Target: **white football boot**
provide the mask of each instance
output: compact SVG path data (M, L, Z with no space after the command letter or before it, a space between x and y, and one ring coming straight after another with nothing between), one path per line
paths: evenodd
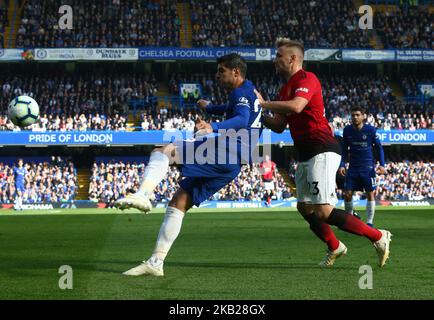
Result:
M333 251L327 250L327 254L324 258L319 264L320 267L332 267L336 259L342 256L345 256L347 252L347 248L343 243L339 241L339 247L335 250Z
M382 235L381 239L373 243L373 245L375 248L377 252L379 259L379 266L382 267L385 265L386 261L389 257L390 252L389 249L390 244L392 235L388 230L379 230L382 234Z
M150 200L149 199L146 195L132 194L131 195L127 195L125 198L119 199L114 203L114 206L119 209L123 210L131 208L135 208L145 213L147 213L152 210L152 205Z
M155 258L151 258L146 261L143 261L143 263L131 269L130 269L123 273L123 275L134 276L147 275L160 276L164 276L163 265L163 261Z

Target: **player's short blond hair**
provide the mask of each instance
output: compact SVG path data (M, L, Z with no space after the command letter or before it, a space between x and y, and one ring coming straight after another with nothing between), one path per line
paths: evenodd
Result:
M287 47L294 47L298 48L301 52L302 54L302 58L304 58L304 46L301 42L294 40L288 39L290 38L279 37L278 39L277 37L275 44L277 48L284 46Z

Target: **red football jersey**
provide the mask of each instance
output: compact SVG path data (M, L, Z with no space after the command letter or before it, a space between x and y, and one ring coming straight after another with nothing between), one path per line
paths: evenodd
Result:
M284 101L291 100L296 97L303 97L309 101L302 112L287 115L287 123L289 124L291 135L294 141L294 145L300 161L306 161L320 153L331 151L340 154L340 146L335 138L326 118L323 100L321 84L315 74L301 69L290 78L287 84L282 87L279 92L279 100Z
M265 161L260 164L260 168L267 168L270 170L266 173L262 174L263 180L267 182L273 180L274 172L276 168L276 164L272 161L271 160L267 162L265 162Z

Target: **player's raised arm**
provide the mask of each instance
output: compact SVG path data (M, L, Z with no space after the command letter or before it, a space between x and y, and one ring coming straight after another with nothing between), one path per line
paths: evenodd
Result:
M222 122L211 122L211 126L214 132L218 132L219 129L227 129L225 130L232 129L237 130L247 128L250 116L250 106L238 104L234 109L234 115L233 117Z
M261 107L268 110L279 113L298 113L302 112L305 107L308 103L310 101L305 98L301 97L295 97L294 99L286 101L264 101L260 102Z

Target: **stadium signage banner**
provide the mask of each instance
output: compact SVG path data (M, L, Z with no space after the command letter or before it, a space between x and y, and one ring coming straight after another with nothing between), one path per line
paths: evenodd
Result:
M18 61L23 60L22 53L25 52L21 49L0 49L0 61Z
M339 52L341 50L335 49L309 49L305 51L305 60L308 61L314 61L335 60L339 60L341 59L335 58L334 59L335 54Z
M383 130L377 130L377 136L382 143L387 144L434 144L434 130L387 130L389 131ZM342 130L336 130L335 134L342 136Z
M274 59L276 55L276 48L180 48L170 47L166 48L156 47L143 47L139 49L139 59L158 60L214 60L224 55L235 52L239 54L248 61L270 61ZM340 51L339 49L308 49L305 54L306 60L309 61L320 61L329 59L333 59L334 55Z
M411 206L427 206L434 205L434 199L428 199L424 200L415 200L401 201L397 201L381 200L377 201L377 205L384 206L406 206L404 207Z
M99 61L103 60L112 61L112 60L121 61L138 60L138 48L73 48L51 49L39 49L35 49L34 59L41 61L56 61L63 60L67 61L86 60L95 60Z
M345 61L395 61L395 50L360 50L342 49L342 60Z
M270 49L239 48L185 48L169 47L165 48L159 47L143 47L139 49L139 59L154 60L214 60L224 55L231 53L238 53L245 59L249 61L264 60L271 55Z
M148 131L136 131L132 132L116 131L85 131L56 132L8 131L0 132L0 145L4 146L23 145L125 145L147 145L162 144L180 140L191 139L193 135L192 131L178 130L150 130ZM377 134L381 142L385 144L434 144L434 130L418 130L414 131L406 130L392 130L390 131L378 130ZM261 137L260 144L267 144L292 145L293 143L289 130L287 130L281 134L278 134L265 129ZM342 131L336 131L336 134L342 135Z
M434 50L396 50L396 60L399 61L434 61Z

